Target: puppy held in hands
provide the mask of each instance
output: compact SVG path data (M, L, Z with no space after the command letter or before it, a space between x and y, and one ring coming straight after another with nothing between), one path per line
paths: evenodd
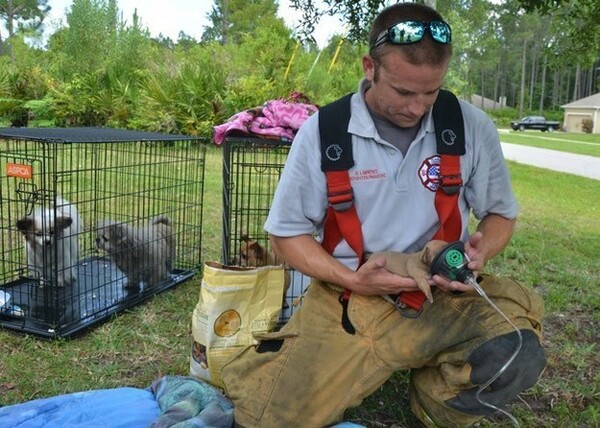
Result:
M424 293L429 301L433 302L431 288L428 282L430 265L435 257L448 243L440 240L432 240L426 244L424 248L420 252L414 253L405 253L390 251L374 253L369 256L369 260L374 260L382 257L386 260L385 269L396 274L407 277L412 277L417 283L418 288Z
M287 308L286 295L291 282L291 277L286 264L273 253L265 249L260 243L246 235L242 235L240 238L240 265L245 266L259 267L266 266L275 266L284 265L284 286L282 307Z
M153 286L166 279L173 268L175 256L175 239L172 228L172 223L169 217L161 215L151 219L147 225L139 227L134 225L105 219L98 222L97 229L96 245L98 249L105 251L120 269L127 277L126 289L139 289L142 282L149 286Z
M78 237L82 230L83 224L75 205L60 197L56 197L56 203L49 206L36 207L31 214L25 216L17 221L17 228L25 235L27 264L31 275L36 278L40 278L46 281L56 281L56 285L61 287L75 282L77 277L77 263L79 256L79 250Z

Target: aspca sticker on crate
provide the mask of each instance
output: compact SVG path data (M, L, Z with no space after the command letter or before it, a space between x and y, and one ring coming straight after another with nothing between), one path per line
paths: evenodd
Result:
M13 177L25 179L31 179L33 176L33 169L31 165L12 163L6 163L6 175L9 177Z
M284 268L280 266L248 267L227 266L214 262L205 262L199 301L193 312L192 321L192 332L193 338L189 373L222 388L221 369L232 358L247 347L257 343L253 335L272 331L276 328L282 307L284 280Z

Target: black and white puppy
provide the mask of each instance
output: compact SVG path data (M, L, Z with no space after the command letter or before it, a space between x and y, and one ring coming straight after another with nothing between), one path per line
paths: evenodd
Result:
M75 205L60 197L56 197L56 203L49 206L37 206L32 213L23 217L17 221L17 228L25 235L26 247L25 245L28 269L31 275L36 278L53 283L61 287L75 282L77 278L77 262L79 258L79 248L78 237L82 230L83 224Z

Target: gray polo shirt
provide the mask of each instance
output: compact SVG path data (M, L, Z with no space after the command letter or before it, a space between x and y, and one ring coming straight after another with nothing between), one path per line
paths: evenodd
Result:
M347 129L351 135L355 166L349 170L358 215L361 221L365 252L388 251L414 252L421 249L433 236L440 226L434 202L439 159L436 150L436 139L431 111L422 120L421 127L405 156L395 147L380 137L365 104L363 93L360 89L351 99L351 118ZM283 237L311 234L322 240L323 222L328 206L325 174L321 170L321 155L317 113L305 121L293 142L264 229L271 234ZM466 154L461 157L461 171L464 184L461 190L459 204L463 222L462 240L466 240L469 234L467 229L470 212L479 220L492 213L511 219L517 216L518 206L512 190L496 127L486 114L470 104L461 101L466 133ZM358 266L356 254L343 240L335 249L333 255L352 270Z

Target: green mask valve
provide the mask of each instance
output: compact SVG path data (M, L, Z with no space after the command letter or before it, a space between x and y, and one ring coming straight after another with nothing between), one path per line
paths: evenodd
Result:
M438 274L452 281L459 281L467 284L475 281L474 274L468 267L468 257L466 256L464 244L462 241L456 241L449 244L439 252L430 265L430 274Z

